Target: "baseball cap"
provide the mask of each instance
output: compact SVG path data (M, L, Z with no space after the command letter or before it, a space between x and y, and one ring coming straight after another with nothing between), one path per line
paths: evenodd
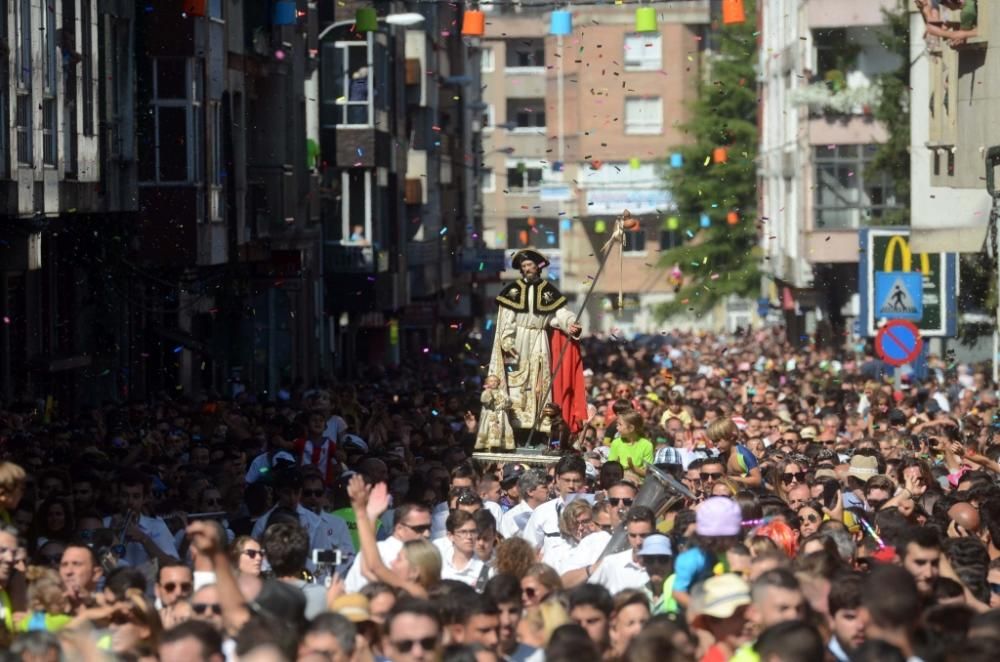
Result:
M853 455L850 461L847 475L866 482L868 479L878 475L878 463L875 457L859 455Z
M815 440L818 435L818 432L816 428L812 426L806 426L799 431L799 437L804 440Z
M696 616L709 616L722 619L731 617L739 607L751 604L750 586L744 579L735 574L728 573L708 578L702 583L700 589L696 589L692 601L692 613Z
M732 499L720 496L716 496L706 500L696 509L696 531L698 535L715 537L740 535L742 526L742 514L740 506Z
M525 465L518 463L514 463L512 464L505 464L502 471L501 480L501 485L504 489L508 489L513 486L526 470Z
M353 623L359 623L371 621L370 606L369 599L361 593L349 593L337 597L331 605L331 611L339 614L343 616Z
M654 534L649 536L644 540L641 548L638 552L639 556L672 556L672 549L670 541L667 536L659 534Z

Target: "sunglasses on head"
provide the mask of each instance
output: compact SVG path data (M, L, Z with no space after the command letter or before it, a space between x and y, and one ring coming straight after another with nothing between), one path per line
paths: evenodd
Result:
M252 560L257 558L259 556L264 559L265 553L263 550L249 549L245 549L242 553Z
M187 582L177 583L173 582L169 582L163 585L163 589L168 593L172 593L179 588L184 593L190 592L193 588L192 584Z
M786 483L790 483L794 480L800 482L804 482L806 476L806 472L786 472L782 474L782 482Z
M634 502L634 498L627 498L609 497L608 500L609 504L614 507L618 507L619 505L623 505L626 507L631 507Z
M203 615L210 610L215 615L221 615L222 612L220 603L192 603L191 606L194 612L199 615Z
M392 645L402 653L407 655L418 644L423 651L432 651L436 649L438 641L437 637L429 637L420 639L413 639L393 640Z

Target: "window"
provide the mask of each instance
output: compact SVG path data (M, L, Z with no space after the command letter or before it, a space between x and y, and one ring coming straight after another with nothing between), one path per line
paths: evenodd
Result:
M675 248L681 245L681 239L679 231L663 228L660 233L659 249L662 251Z
M322 97L321 126L329 128L340 126L371 126L373 122L372 94L370 94L372 74L374 70L372 56L372 38L370 33L366 41L347 41L323 42L324 64L321 68L322 84Z
M493 47L483 47L481 51L481 72L490 73L495 71L495 52Z
M662 99L658 97L628 97L625 101L625 134L662 134Z
M32 63L31 57L32 41L31 0L20 0L18 7L19 39L17 49L17 62L18 72L17 76L16 121L17 163L24 165L34 164L32 135L33 129L33 106L31 93Z
M507 234L508 248L519 248L531 246L539 248L559 248L559 221L555 219L540 219L533 217L526 218L512 218L507 221Z
M32 119L32 106L30 94L23 94L19 93L17 97L16 108L17 159L18 163L24 165L33 165Z
M7 83L8 79L8 57L0 57L0 81L5 81L0 86L0 127L8 127L8 120L9 88ZM4 128L0 133L0 177L6 176L9 156L8 138L8 131ZM0 0L0 34L8 35L8 9L6 0Z
M342 238L341 243L346 245L365 246L372 245L372 171L368 169L355 168L342 171L341 176L342 195L341 202L341 226Z
M94 136L94 95L93 38L92 32L94 19L92 15L92 0L80 0L81 20L81 45L80 49L81 61L81 75L83 116L82 125L82 131L85 136Z
M521 38L517 39L507 39L506 44L506 69L540 69L545 67L545 47L544 40L539 38L527 39Z
M58 108L56 100L56 93L58 86L58 58L56 46L56 15L54 2L44 2L42 7L44 47L43 95L42 108L42 146L43 165L57 166L58 152L57 132Z
M223 12L223 0L208 0L207 10L207 14L210 19L220 21L224 21Z
M481 168L481 189L483 193L493 193L496 189L495 173L493 168Z
M43 100L42 116L43 165L53 166L57 165L57 107L55 98L47 98Z
M872 145L815 146L816 187L815 210L815 229L844 228L854 228L867 225L877 224L884 215L898 206L890 179L886 174L873 172L871 165L877 146Z
M150 94L148 111L141 114L139 120L140 144L144 146L140 172L140 180L158 183L187 183L201 180L203 169L201 147L204 142L204 124L202 102L202 70L192 58L151 58L148 70L149 80L145 82Z
M518 129L528 129L534 132L538 128L544 128L546 124L545 101L541 98L508 98L507 103L507 122L512 124Z
M645 254L646 250L646 234L645 230L639 229L640 230L630 231L625 233L625 242L623 248L624 254Z
M541 168L528 168L523 162L507 168L507 191L521 193L535 191L539 190L542 179L543 172Z
M63 130L64 148L63 161L65 174L71 177L76 173L78 149L77 86L77 67L73 57L66 57L63 63L62 74L64 87L63 102ZM62 45L64 54L72 54L77 50L76 45L75 27L76 21L75 0L62 0L62 22L64 26ZM117 53L113 47L111 54L112 62L110 71L116 71Z
M624 67L626 71L656 71L662 68L662 43L660 34L634 34L625 36L624 49Z

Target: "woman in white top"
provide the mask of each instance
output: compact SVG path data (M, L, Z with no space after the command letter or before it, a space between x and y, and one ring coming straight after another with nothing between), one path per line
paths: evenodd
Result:
M570 553L579 543L586 536L594 531L592 506L586 501L578 498L563 508L559 520L559 535L546 534L542 549L542 561L556 570L560 575L564 572L562 568Z

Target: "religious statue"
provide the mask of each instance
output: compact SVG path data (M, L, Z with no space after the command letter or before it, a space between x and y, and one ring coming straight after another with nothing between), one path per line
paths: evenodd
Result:
M507 450L514 450L515 442L508 414L510 407L510 401L506 393L500 387L502 381L495 375L488 375L484 383L484 389L481 397L482 411L479 421L479 429L476 442L475 450L480 451Z
M542 277L542 270L550 263L540 252L525 248L513 255L512 264L521 274L520 279L505 286L496 299L499 307L487 381L495 377L498 391L506 395L509 405L506 414L520 446L532 435L532 430L542 433L532 443L546 443L552 418L543 416L544 406L551 401L559 404L564 418L582 407L585 416L586 407L584 398L582 368L575 340L580 336L581 330L575 315L566 307L567 301L554 284Z

